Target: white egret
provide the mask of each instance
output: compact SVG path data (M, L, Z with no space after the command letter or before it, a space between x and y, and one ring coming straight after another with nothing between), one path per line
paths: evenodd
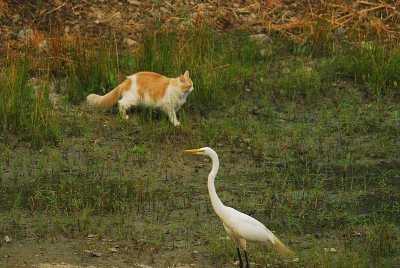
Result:
M216 176L219 168L219 159L217 153L212 149L208 147L198 149L182 150L186 153L205 155L212 159L212 169L208 176L208 190L212 205L217 215L219 216L223 223L224 228L232 239L236 246L240 264L240 267L243 267L243 263L240 252L240 247L244 250L247 268L249 265L246 249L246 245L247 241L252 242L263 242L265 243L270 242L282 257L294 257L294 253L286 246L268 229L259 221L245 214L223 204L216 193L214 182Z

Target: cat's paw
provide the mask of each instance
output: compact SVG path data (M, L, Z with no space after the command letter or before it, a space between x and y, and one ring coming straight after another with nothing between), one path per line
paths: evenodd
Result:
M129 116L127 115L125 115L124 119L127 120L129 119Z
M181 125L182 124L178 121L175 121L174 123L174 127L175 125L176 127Z

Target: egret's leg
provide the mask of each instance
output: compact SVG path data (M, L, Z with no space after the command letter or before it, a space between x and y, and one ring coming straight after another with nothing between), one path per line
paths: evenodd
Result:
M239 247L235 248L237 249L237 251L239 259L240 264L240 268L243 268L243 262L241 256Z
M245 255L246 263L246 267L249 268L250 266L249 265L247 253L248 252L244 251Z

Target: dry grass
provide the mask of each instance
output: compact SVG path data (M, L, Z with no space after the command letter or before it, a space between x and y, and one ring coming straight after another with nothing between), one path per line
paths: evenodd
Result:
M400 36L400 27L398 23L400 16L398 1L379 0L371 1L346 1L342 0L334 1L283 1L277 0L257 1L253 0L241 2L220 0L216 1L193 1L186 3L179 1L172 4L167 1L141 1L141 5L131 5L126 2L113 0L102 4L101 9L96 3L77 1L69 1L65 3L58 1L32 1L28 4L15 1L0 1L0 17L3 23L0 28L2 34L0 39L10 47L17 47L22 44L17 38L17 34L22 26L31 28L35 34L31 41L34 45L45 38L50 38L52 32L55 28L63 35L76 35L88 37L98 37L108 33L115 32L124 37L139 41L142 33L150 28L159 29L171 29L176 30L196 25L204 22L219 30L244 29L252 29L258 32L283 34L303 43L308 40L310 36L318 37L321 32L321 27L328 29L332 35L357 41L374 40L397 40Z

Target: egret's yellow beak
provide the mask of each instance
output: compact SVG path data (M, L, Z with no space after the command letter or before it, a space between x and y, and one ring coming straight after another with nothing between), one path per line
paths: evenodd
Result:
M204 152L204 150L198 149L190 149L188 150L182 150L182 152L187 153L195 154L196 153Z

